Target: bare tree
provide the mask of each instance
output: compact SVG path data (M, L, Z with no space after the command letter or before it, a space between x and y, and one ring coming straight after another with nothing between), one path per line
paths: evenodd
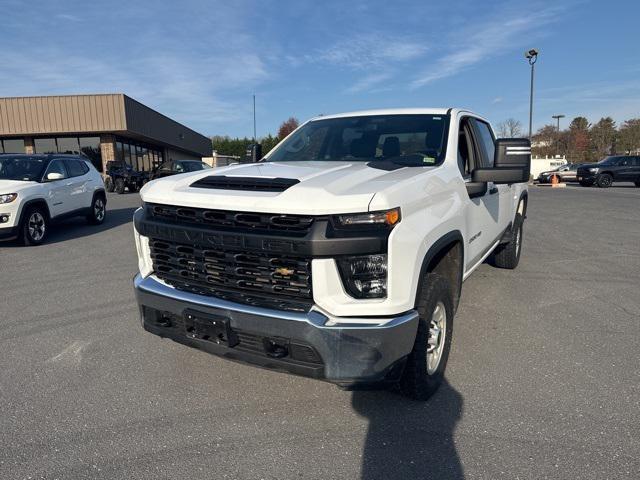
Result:
M500 138L513 138L522 136L522 125L520 121L513 118L510 118L498 124L498 134Z

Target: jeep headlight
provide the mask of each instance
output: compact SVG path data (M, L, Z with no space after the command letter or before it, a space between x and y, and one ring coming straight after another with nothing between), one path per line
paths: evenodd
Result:
M358 299L371 298L382 298L387 296L387 254L374 254L376 255L354 256L343 257L336 259L344 287L348 294L353 297Z
M594 173L598 173L599 169L600 168L589 168L589 172Z
M9 193L7 194L0 194L0 204L4 204L13 202L17 197L17 193Z

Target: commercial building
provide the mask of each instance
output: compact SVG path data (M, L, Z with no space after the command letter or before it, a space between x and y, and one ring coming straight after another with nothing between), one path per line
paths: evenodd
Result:
M210 139L123 94L99 94L95 95L77 95L0 98L0 153L82 153L89 157L99 171L105 171L107 161L119 160L126 162L137 170L148 171L165 160L194 159L211 156L212 146Z

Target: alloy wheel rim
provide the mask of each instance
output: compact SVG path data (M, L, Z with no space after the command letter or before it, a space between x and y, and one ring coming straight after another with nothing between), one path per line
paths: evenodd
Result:
M46 227L44 218L41 213L37 212L33 212L29 218L28 225L28 231L31 238L35 241L41 240L44 236Z
M99 221L101 221L104 219L105 211L105 207L103 202L101 199L97 199L94 205L94 214L95 218Z
M432 314L429 324L429 333L427 343L427 373L432 376L437 370L441 361L445 343L446 336L447 318L445 306L442 302L438 302Z

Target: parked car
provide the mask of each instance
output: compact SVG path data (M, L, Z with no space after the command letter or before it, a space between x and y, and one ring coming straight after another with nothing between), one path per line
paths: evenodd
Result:
M172 160L163 163L151 173L150 179L155 179L178 174L203 170L212 168L211 166L203 162L196 160Z
M553 170L543 172L539 175L537 179L539 183L550 183L553 175L557 176L559 181L566 182L573 182L577 181L577 170L579 166L578 164L565 164Z
M126 188L130 192L135 192L139 191L149 179L149 172L136 171L132 166L124 162L118 161L108 161L106 167L106 175L104 181L107 192L115 192L119 194L124 193Z
M489 255L499 268L515 269L522 251L531 155L528 139L496 139L487 120L471 112L455 109L391 109L318 117L306 122L257 163L243 164L160 179L146 185L140 193L144 205L133 214L139 273L133 281L145 331L224 357L326 380L346 387L366 383L397 383L410 398L427 399L442 382L452 340L453 322L463 282Z
M26 245L38 245L44 242L52 223L71 217L83 216L92 224L103 224L106 214L106 195L102 178L89 159L81 156L50 154L43 155L3 154L0 158L0 238L18 237Z
M582 186L589 186L596 185L602 188L607 188L611 186L614 181L634 182L636 187L640 187L640 156L628 156L617 155L613 156L609 156L597 163L580 165L577 174L577 178Z

